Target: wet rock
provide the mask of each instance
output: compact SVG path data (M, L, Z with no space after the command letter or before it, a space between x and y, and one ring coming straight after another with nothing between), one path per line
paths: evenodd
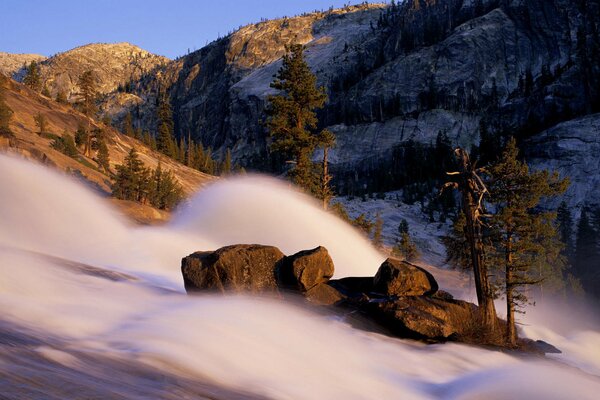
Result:
M373 280L374 290L388 296L418 296L432 294L438 290L438 285L434 278L430 273L423 269L407 262L391 258L388 258L380 267Z
M257 293L277 290L277 284L275 274L285 256L278 248L272 246L254 245L234 245L221 248L213 252L196 252L182 259L181 269L187 293L202 290L214 290L223 292L227 290L240 291L249 291Z

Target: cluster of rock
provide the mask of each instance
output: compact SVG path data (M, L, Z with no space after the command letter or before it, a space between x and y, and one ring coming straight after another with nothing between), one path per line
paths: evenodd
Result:
M208 252L197 252L183 258L181 267L186 291L190 293L210 291L225 292L248 292L258 294L272 294L282 297L289 295L301 295L311 304L329 306L337 312L345 314L359 314L367 320L374 322L394 335L426 340L459 339L468 334L475 324L477 307L471 303L453 299L451 295L438 289L438 284L430 273L419 267L407 262L389 258L381 265L374 277L349 277L341 279L331 279L334 273L334 264L326 249L321 247L286 256L277 247L258 245L232 245Z

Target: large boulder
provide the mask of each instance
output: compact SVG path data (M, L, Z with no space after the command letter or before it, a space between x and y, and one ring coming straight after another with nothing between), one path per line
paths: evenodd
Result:
M335 305L345 299L344 295L334 288L326 283L323 283L318 285L303 293L306 299L311 303L318 305Z
M224 247L212 252L196 252L182 259L181 269L187 293L202 290L213 290L223 292L227 290L240 291L260 292L277 290L276 272L285 256L278 248L271 246L255 245L235 245Z
M438 289L438 285L432 274L421 268L407 262L391 258L388 258L379 268L373 280L374 291L389 296L414 296L429 295L435 293Z
M317 286L326 282L333 276L334 270L334 264L326 248L320 246L310 250L301 251L295 254L285 258L279 271L279 278L282 285L302 292L306 292Z
M470 332L477 320L475 316L477 308L473 303L457 300L445 300L422 296L401 297L394 301L369 303L368 308L370 313L380 324L389 329L395 334L401 337L409 337L435 340L457 338Z

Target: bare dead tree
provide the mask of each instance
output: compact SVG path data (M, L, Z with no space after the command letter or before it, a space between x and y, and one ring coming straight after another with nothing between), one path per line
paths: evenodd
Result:
M485 253L482 235L485 213L483 202L484 197L489 193L483 181L479 175L485 169L476 167L475 163L471 162L468 152L461 148L457 148L454 152L460 171L446 173L450 176L455 177L454 181L446 183L442 189L452 188L460 191L462 200L462 208L466 218L465 231L465 236L469 246L470 254L476 289L477 298L483 324L487 331L492 333L497 331L497 317L485 259Z

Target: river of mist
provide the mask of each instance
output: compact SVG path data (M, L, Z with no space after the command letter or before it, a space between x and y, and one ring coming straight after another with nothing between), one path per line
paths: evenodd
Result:
M590 311L580 307L574 312L562 302L544 304L526 315L521 334L548 341L564 352L547 358L509 354L452 343L429 345L357 330L337 318L314 312L296 304L255 297L210 295L189 297L185 293L180 273L180 259L191 252L237 243L275 244L286 254L322 245L329 249L336 267L336 277L373 275L384 258L361 235L335 217L320 210L318 204L274 179L256 176L240 177L217 182L201 191L177 211L169 224L155 227L133 226L111 209L107 202L80 182L23 160L0 155L0 367L0 392L11 398L88 398L98 394L106 398L192 398L202 396L216 398L333 399L597 399L600 392L600 336Z

